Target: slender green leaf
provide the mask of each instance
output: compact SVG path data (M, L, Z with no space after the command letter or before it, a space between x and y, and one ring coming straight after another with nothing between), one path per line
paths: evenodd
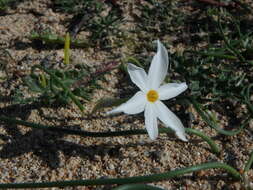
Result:
M164 190L164 189L157 187L149 185L141 184L126 184L128 185L124 185L111 189L114 190Z
M187 173L191 173L197 171L211 169L223 169L227 171L233 178L237 180L241 180L243 178L242 177L239 172L232 167L226 164L217 162L213 162L209 163L206 163L175 170L163 173L132 177L120 178L99 179L87 180L81 180L59 181L50 182L28 183L12 183L0 184L0 188L2 189L13 188L47 188L52 187L83 186L98 185L119 184L143 183L151 182L160 181L169 179L181 176Z
M136 135L147 134L147 130L132 130L118 131L110 132L112 131L106 132L89 132L87 131L70 129L67 127L47 126L39 124L24 121L11 118L4 116L0 116L0 121L2 121L11 124L17 124L22 125L28 127L40 129L49 130L58 132L62 132L68 134L77 135L85 137L110 137L119 136ZM185 128L185 131L190 134L194 134L200 137L208 143L214 153L219 153L219 151L220 151L218 147L212 139L199 131L195 130L196 129ZM169 133L173 132L171 129L167 128L159 128L159 132L162 133Z
M253 150L250 155L249 159L246 164L244 169L244 173L245 172L249 171L253 163Z

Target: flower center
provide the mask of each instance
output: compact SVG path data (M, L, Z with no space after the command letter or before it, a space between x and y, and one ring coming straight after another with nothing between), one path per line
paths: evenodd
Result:
M152 103L156 101L159 97L158 92L154 90L150 90L147 94L147 97L148 101L152 102Z

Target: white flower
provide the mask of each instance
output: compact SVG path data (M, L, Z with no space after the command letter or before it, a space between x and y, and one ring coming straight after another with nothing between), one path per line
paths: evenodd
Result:
M168 126L175 131L177 135L181 140L186 141L184 126L178 117L165 106L160 100L166 100L175 97L187 89L186 83L170 83L161 85L166 76L168 68L168 54L166 49L158 39L157 41L158 46L156 55L153 58L148 74L141 68L129 63L127 67L128 72L133 83L137 85L141 89L134 96L125 103L122 104L118 107L107 113L108 114L113 114L121 112L128 114L137 114L144 111L145 121L145 126L151 139L153 140L157 138L158 135L157 118L163 122L167 128Z

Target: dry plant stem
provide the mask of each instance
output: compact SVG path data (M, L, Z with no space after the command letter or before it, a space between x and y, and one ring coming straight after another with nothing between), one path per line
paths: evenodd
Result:
M118 67L120 63L118 62L110 62L101 64L102 66L97 68L95 72L90 74L83 79L79 80L72 85L73 88L77 88L78 87L87 85L87 83L88 83L101 75L107 72L112 71L112 70L117 68Z
M60 132L68 134L77 135L85 137L110 137L119 136L136 135L147 134L147 130L127 130L123 131L107 132L90 132L81 130L77 130L53 126L46 126L39 124L37 124L20 120L12 119L14 118L9 118L4 116L0 116L0 121L3 121L7 123L14 124L22 125L28 127L40 129L44 129L53 131ZM190 134L194 134L200 137L209 144L210 148L213 153L218 154L220 151L219 147L216 144L212 139L201 132L194 129L189 128L185 128L185 131ZM173 132L171 129L167 128L159 128L159 133L169 133Z
M91 15L90 11L86 10L86 11L82 17L80 21L79 20L77 24L77 21L72 21L72 22L68 28L68 32L69 32L72 39L75 39L77 34L78 34L81 29L90 18L91 20L92 13Z
M206 163L176 170L163 173L143 176L138 176L134 177L103 179L85 180L81 180L59 181L50 182L32 183L16 183L0 184L0 188L2 189L13 188L41 188L56 187L77 186L99 185L118 184L144 183L151 182L160 181L169 179L183 175L187 173L189 173L201 170L212 169L223 169L227 171L233 178L237 180L241 180L242 178L239 172L232 167L226 164L217 162L213 162L209 163Z

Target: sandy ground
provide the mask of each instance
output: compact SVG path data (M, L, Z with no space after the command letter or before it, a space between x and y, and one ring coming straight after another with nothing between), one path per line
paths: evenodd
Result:
M215 142L222 148L221 155L216 155L211 152L207 144L195 136L189 135L189 143L181 142L175 136L161 134L157 140L153 141L146 135L106 138L85 138L76 136L59 134L42 130L32 129L20 126L0 124L0 183L17 182L34 182L62 180L87 179L118 177L125 177L152 174L212 161L219 161L230 164L239 170L243 168L253 147L252 131L253 127L252 123L247 129L235 137L227 137L217 136L217 133L200 120L196 113L193 121L189 122L187 116L193 109L182 110L172 107L176 114L184 117L183 121L187 127L198 129L215 138ZM48 6L49 2L44 0L21 2L15 10L9 9L6 15L0 17L0 47L10 53L14 60L7 57L1 57L8 61L8 74L11 79L7 82L1 80L0 91L5 100L0 102L0 107L7 115L33 122L52 125L65 125L77 127L89 131L99 131L133 129L140 129L144 128L143 114L132 116L122 115L111 117L105 116L104 110L94 115L90 116L91 111L98 100L103 97L117 97L120 90L118 87L122 74L117 70L105 76L106 80L100 82L106 89L96 90L91 101L86 105L85 114L81 115L75 105L70 105L64 108L49 108L45 107L35 108L23 105L12 107L8 97L13 95L13 90L17 88L26 91L26 87L21 84L21 78L29 73L32 65L39 64L46 56L50 56L50 61L58 62L63 60L63 49L37 49L31 45L31 41L27 37L33 31L49 28L58 35L65 35L66 27L62 22L70 16L55 12ZM243 189L241 183L232 181L223 170L209 170L186 175L182 177L153 184L166 189ZM85 64L98 63L105 61L110 61L110 53L103 51L99 52L91 47L87 49L72 49L72 56ZM65 189L111 189L110 185L105 187L74 187ZM44 14L36 16L31 10ZM252 179L252 168L249 173ZM116 49L115 54L122 50Z

